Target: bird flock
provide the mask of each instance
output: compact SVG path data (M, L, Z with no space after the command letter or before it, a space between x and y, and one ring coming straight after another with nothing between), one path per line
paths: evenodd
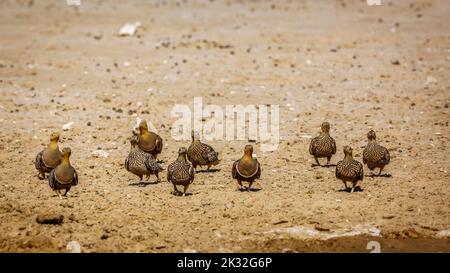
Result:
M198 133L191 131L192 142L188 148L180 147L176 160L169 164L167 168L167 181L173 184L172 194L179 196L185 196L189 185L193 183L197 167L207 166L207 171L220 162L218 153L209 145L201 142ZM330 135L330 125L327 121L321 124L321 132L319 136L312 138L309 148L309 152L314 158L316 163L311 166L331 167L335 166L335 176L345 184L345 191L352 192L358 188L358 182L363 180L364 175L363 164L353 158L353 149L349 146L343 146L344 158L335 165L330 164L330 160L336 152L336 142ZM78 176L76 170L70 163L71 149L66 147L60 150L58 144L60 133L53 132L50 136L50 142L47 147L38 153L35 160L35 168L39 171L38 179L48 179L49 186L57 193L59 197L66 196L71 187L78 185ZM139 177L139 183L144 183L144 175L148 181L151 175L156 175L156 183L162 182L158 174L164 170L157 158L162 151L163 145L163 139L156 133L149 131L146 120L142 120L137 129L132 131L132 135L129 139L131 148L124 164L126 170ZM231 177L236 180L240 191L250 191L255 180L261 178L261 165L253 154L253 145L245 145L242 157L232 163ZM382 175L383 168L390 162L389 150L377 143L375 131L371 130L367 133L368 143L363 152L363 162L371 171L379 167L379 173L371 176L391 176L387 173ZM327 158L327 165L321 165L319 159ZM178 190L178 186L183 186L183 191ZM249 186L244 186L241 182L247 182ZM346 184L351 182L351 188ZM64 190L63 195L60 190Z

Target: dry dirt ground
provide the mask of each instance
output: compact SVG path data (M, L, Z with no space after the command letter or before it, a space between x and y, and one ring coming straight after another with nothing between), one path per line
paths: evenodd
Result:
M0 1L0 252L65 252L69 241L78 241L83 252L267 252L349 251L365 252L368 241L379 241L382 251L450 251L449 123L450 83L450 1L382 1L382 6L370 6L364 1L127 1L82 1L79 8L68 6L65 1ZM175 104L186 104L193 108L193 96L202 96L204 104L229 105L280 104L280 145L275 152L261 152L259 143L253 143L263 171L254 192L238 192L230 173L231 163L240 157L245 141L208 140L220 154L219 172L198 173L187 197L170 195L172 188L163 172L161 183L141 187L129 185L137 178L123 168L129 149L128 137L137 116L151 120L166 143L161 158L165 167L174 160L179 147L189 145L189 141L177 141L172 138L170 128L176 118L169 113ZM350 194L342 190L343 184L335 178L334 168L312 168L313 158L307 153L310 137L318 134L320 125L325 120L331 122L331 133L338 145L338 153L331 159L334 164L343 157L342 146L352 145L356 159L360 161L368 129L377 131L379 142L391 152L391 163L386 169L392 178L365 178L361 185L362 191ZM69 197L60 200L44 181L38 179L33 163L36 153L46 146L51 131L61 131L61 147L68 146L73 150L71 161L78 171L80 184L72 189ZM116 34L125 22L142 22L136 36L120 37ZM35 219L42 213L61 215L65 218L60 225L41 225ZM98 149L108 152L107 158L94 158L91 153ZM72 129L62 132L62 125L73 121Z

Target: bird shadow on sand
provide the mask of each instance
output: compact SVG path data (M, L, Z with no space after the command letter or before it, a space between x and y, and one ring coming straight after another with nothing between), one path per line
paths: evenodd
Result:
M361 192L365 191L359 186L356 186L354 190L354 192ZM338 192L346 192L350 193L351 192L351 188L347 188L346 190L345 188L343 189L338 190Z
M325 168L336 167L336 164L329 164L323 165L311 164L311 167L320 167Z
M186 196L183 196L183 193L181 192L175 193L177 192L171 192L171 194L177 197L184 197L190 196L194 194L190 192L186 192L185 195Z
M365 177L369 177L373 178L378 177L382 177L389 178L393 176L390 174L379 174L381 175L375 174L368 174L370 175L365 175Z
M129 183L129 186L132 186L145 187L149 185L154 185L159 183L161 182L156 181L152 182L148 181L141 181L139 182L133 182Z
M218 172L222 169L211 169L207 170L197 170L196 173L211 173Z
M249 188L251 189L245 188L241 188L239 189L238 190L238 191L243 192L257 192L263 189L259 188Z

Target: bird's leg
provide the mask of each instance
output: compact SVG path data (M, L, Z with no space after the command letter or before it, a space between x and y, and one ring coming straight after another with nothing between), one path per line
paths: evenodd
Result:
M157 181L155 182L160 183L161 181L159 177L158 172L155 173L155 174L157 178Z
M354 183L353 181L352 190L351 188L351 193L353 193L355 189L356 185L355 181Z
M175 184L173 184L174 189L173 194L175 195L179 195L179 192Z
M243 187L242 182L239 180L237 180L238 184L238 190L241 190Z
M184 185L183 198L186 194L186 192L189 186L189 184L185 184L187 185Z
M210 170L211 164L208 164L207 171L208 173Z
M331 165L330 164L331 156L327 157L327 166Z
M345 188L346 192L348 190L347 181L344 181Z
M41 169L39 172L38 178L41 180L45 179L45 174Z
M62 197L59 189L57 190L56 191L60 199L62 200Z
M248 185L247 191L250 191L251 187L253 183L254 182L249 182L249 187Z
M379 172L378 176L381 176L381 173L384 167L383 165L382 168L381 166Z
M64 195L62 196L66 196L68 193L70 189L69 187L69 189L65 189Z
M317 157L315 155L314 157L316 162L318 166L321 166Z

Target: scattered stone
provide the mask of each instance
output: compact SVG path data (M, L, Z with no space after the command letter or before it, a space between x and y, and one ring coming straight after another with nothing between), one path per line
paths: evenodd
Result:
M71 241L67 244L66 248L69 253L81 253L81 246L79 242L75 241Z
M71 122L69 122L63 125L62 128L64 131L70 130L72 127L74 123L72 120Z
M107 158L109 155L110 154L103 150L95 150L94 152L93 150L91 154L93 154L91 155L97 158Z
M60 214L48 213L46 214L37 215L36 220L39 224L46 224L59 225L63 222L64 216Z
M131 23L126 23L119 31L119 36L132 36L136 33L138 28L141 26L141 22L137 21L139 22Z

